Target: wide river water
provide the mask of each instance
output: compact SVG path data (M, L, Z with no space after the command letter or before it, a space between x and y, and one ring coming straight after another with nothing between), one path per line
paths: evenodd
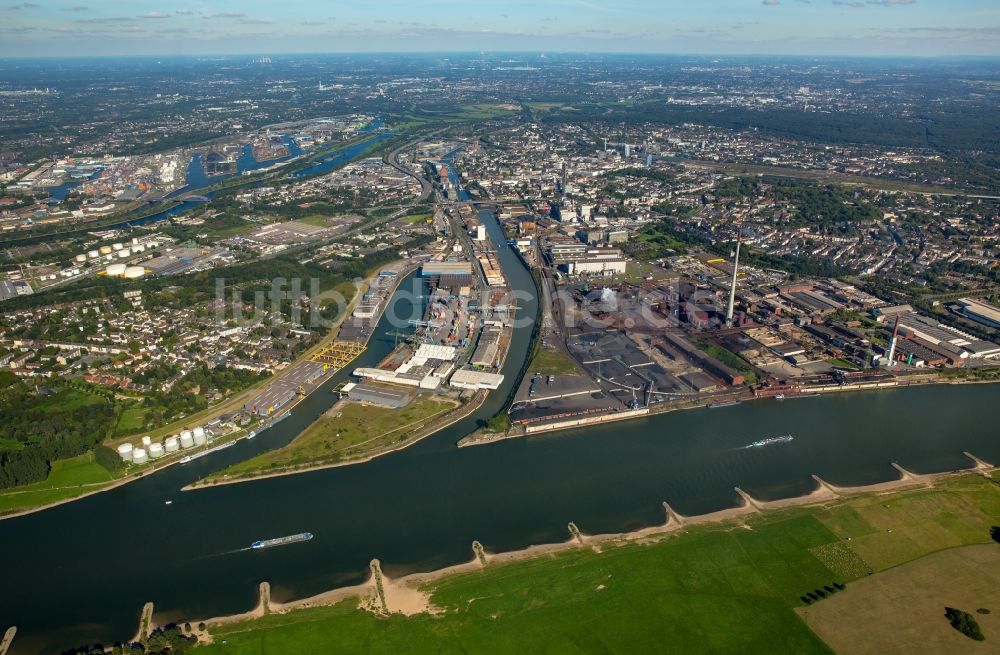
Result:
M684 411L628 422L460 449L454 443L501 407L529 346L531 327L517 331L505 369L506 383L475 415L409 448L363 464L188 492L179 489L209 472L288 442L336 401L329 389L348 374L343 370L295 408L291 417L253 440L109 491L38 513L0 521L0 556L5 594L0 595L0 627L19 626L12 653L49 653L82 643L128 639L134 632L143 602L155 601L157 620L209 617L244 611L255 605L257 583L270 580L275 600L286 600L365 580L370 559L379 557L388 576L433 569L472 559L471 542L478 538L489 551L501 551L566 539L569 520L591 533L624 531L664 522L661 502L667 500L680 514L700 514L736 505L735 485L765 500L812 491L811 473L843 486L895 479L892 461L919 473L970 467L964 449L988 461L1000 462L1000 437L991 405L1000 404L1000 385L931 387L749 403L726 408ZM393 348L392 328L384 318L367 350L350 368L372 365ZM531 275L513 252L501 244L497 254L514 289L533 290ZM309 543L260 551L246 549L251 541L305 531L316 534ZM745 449L756 438L794 433L794 442L765 448ZM406 317L415 309L406 294L397 294L396 316ZM494 243L505 243L495 218L483 214ZM538 307L530 300L518 311L533 317Z

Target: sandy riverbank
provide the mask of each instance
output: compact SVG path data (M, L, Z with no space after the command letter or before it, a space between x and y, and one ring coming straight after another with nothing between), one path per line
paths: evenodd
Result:
M893 465L900 474L899 479L863 486L838 486L830 484L813 475L818 487L806 495L768 501L757 499L741 489L736 489L740 500L738 505L702 515L686 516L677 513L667 502L663 503L665 523L622 533L592 534L581 533L573 524L568 525L569 538L562 542L534 545L513 551L490 553L473 543L471 560L428 572L414 573L394 578L385 577L375 559L372 563L372 573L364 583L335 589L309 597L280 603L269 599L269 588L262 584L257 606L248 612L204 620L209 627L233 623L261 617L268 613L283 613L305 608L330 605L357 598L358 607L379 613L395 613L407 615L438 612L431 602L428 585L450 576L478 571L488 566L495 566L545 556L550 556L573 549L586 548L599 552L606 546L646 541L664 538L675 532L701 525L732 523L739 526L747 516L796 507L821 506L854 496L933 487L940 480L976 474L990 476L998 469L969 453L964 453L974 464L973 468L929 474L915 474Z

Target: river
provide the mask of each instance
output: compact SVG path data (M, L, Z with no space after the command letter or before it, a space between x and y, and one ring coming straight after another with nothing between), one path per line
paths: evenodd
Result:
M749 403L726 408L677 412L635 421L460 449L454 443L501 407L529 346L531 326L516 331L505 368L505 384L475 415L415 445L364 464L186 492L180 488L211 471L288 442L335 401L329 389L348 373L342 371L294 409L292 417L251 441L109 491L45 511L0 522L0 559L4 564L4 593L0 598L0 627L19 626L12 653L52 652L84 642L124 640L134 633L142 603L154 601L158 620L207 617L244 611L255 605L257 583L270 580L275 601L301 597L366 579L370 559L379 557L388 576L428 570L472 559L471 542L478 538L490 552L565 540L569 520L588 533L622 531L662 523L664 499L682 514L698 514L736 505L735 485L765 500L811 491L811 473L843 486L896 478L891 461L920 473L971 467L961 451L967 450L988 461L1000 462L1000 441L986 409L1000 402L1000 385L930 387ZM510 249L500 245L497 255L514 289L533 290L531 274ZM392 327L383 318L368 349L351 367L372 365L393 347ZM261 551L247 551L250 541L305 531L316 534L311 542ZM794 433L793 443L753 449L744 447L757 438ZM405 294L397 294L393 310L399 317L419 313ZM496 218L482 215L494 242L505 243ZM523 303L519 311L534 317L534 301Z

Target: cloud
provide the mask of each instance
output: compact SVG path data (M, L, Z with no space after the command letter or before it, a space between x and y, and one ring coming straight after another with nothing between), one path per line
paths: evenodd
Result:
M175 13L179 15L191 15L194 13L193 10L186 8L179 8L175 10Z
M132 17L124 16L116 16L114 17L99 17L82 19L73 21L77 23L93 24L116 23L127 23L136 20Z
M40 7L40 5L35 3L27 2L23 2L21 3L7 6L6 8L9 10L16 11L28 9L32 9Z
M150 11L145 14L139 16L139 18L150 19L159 19L166 18L170 17L170 14L164 12L156 11Z
M222 12L218 13L202 13L200 18L207 19L227 19L246 18L246 14L241 12Z
M780 0L762 0L762 4L766 6L776 6L780 5Z

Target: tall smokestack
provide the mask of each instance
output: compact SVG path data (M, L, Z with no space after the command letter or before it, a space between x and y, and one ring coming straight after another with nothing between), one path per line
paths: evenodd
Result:
M892 367L896 365L895 357L895 353L897 345L898 335L900 324L899 316L897 314L895 325L890 343L888 355L888 367Z
M733 271L726 317L726 327L732 327L734 320L734 308L736 287L738 271L740 248L742 240L742 229L738 230L738 239L733 266Z

